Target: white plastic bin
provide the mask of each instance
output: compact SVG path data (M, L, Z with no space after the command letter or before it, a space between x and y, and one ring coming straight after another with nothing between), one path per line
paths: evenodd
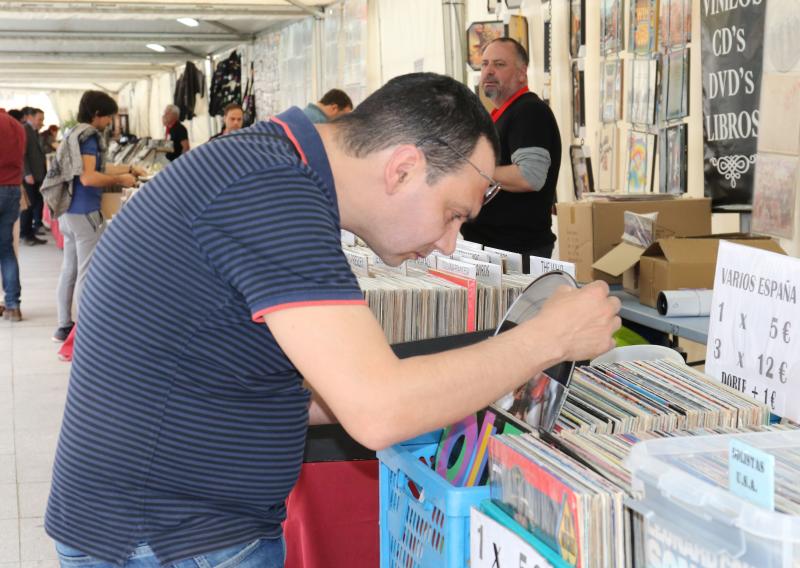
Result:
M735 438L751 446L775 455L775 480L776 490L782 485L799 486L800 476L797 464L800 459L800 431L773 432L677 438L647 441L636 445L626 461L632 472L634 493L639 498L629 500L628 505L643 515L645 520L644 547L647 567L688 566L728 568L780 568L800 566L800 517L767 510L734 495L727 488L728 453L731 439Z

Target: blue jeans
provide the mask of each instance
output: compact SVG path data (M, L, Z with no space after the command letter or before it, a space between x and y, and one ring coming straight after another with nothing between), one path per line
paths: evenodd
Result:
M0 272L2 276L2 283L5 294L5 307L10 308L19 308L21 290L19 276L19 266L13 246L13 227L19 216L20 206L20 186L0 186Z
M283 537L269 539L264 538L245 544L237 545L170 564L168 568L283 568L285 556L285 545ZM61 568L119 568L119 566L91 557L75 549L57 542L56 546ZM140 544L121 567L124 568L157 568L161 566L148 544Z

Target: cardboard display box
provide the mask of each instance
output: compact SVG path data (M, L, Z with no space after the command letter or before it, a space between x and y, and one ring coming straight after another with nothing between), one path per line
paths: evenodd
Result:
M638 262L638 288L640 303L655 308L658 296L661 291L685 288L713 288L718 248L721 239L774 252L785 254L780 245L768 237L737 233L731 234L710 235L699 237L669 238L659 240L646 249L622 243L602 259L595 264L595 268L610 270L612 275L623 275L627 290L637 285L635 269Z
M582 283L595 279L603 279L610 283L619 283L622 279L592 268L593 263L605 255L621 242L621 237L624 231L624 212L647 213L658 212L658 235L662 237L708 235L711 231L711 201L706 198L684 198L644 201L583 201L557 204L560 260L576 263L576 279Z

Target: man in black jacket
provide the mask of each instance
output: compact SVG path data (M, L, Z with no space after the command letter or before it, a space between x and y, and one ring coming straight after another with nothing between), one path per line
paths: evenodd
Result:
M530 256L550 257L556 240L551 228L551 214L561 162L561 141L558 126L551 110L539 97L528 89L528 55L524 47L511 38L499 38L489 43L482 55L481 87L495 108L491 112L500 141L501 148L498 165L494 176L504 189L492 202L482 209L477 219L462 226L464 238L489 246L522 254L523 270L528 272Z
M39 108L26 107L23 111L26 136L26 147L24 161L23 184L30 206L20 214L20 237L27 245L35 245L44 244L48 241L36 237L38 231L42 228L42 221L43 199L40 192L40 188L45 176L47 167L45 153L40 140L39 133L44 121L44 112Z

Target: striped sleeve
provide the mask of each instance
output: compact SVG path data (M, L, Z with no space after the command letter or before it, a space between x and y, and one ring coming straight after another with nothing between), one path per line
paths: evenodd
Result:
M313 180L293 167L281 166L250 174L222 190L194 222L192 231L218 276L244 298L254 321L259 321L266 313L286 307L334 303L363 303L363 296L341 249L339 224L328 198Z

